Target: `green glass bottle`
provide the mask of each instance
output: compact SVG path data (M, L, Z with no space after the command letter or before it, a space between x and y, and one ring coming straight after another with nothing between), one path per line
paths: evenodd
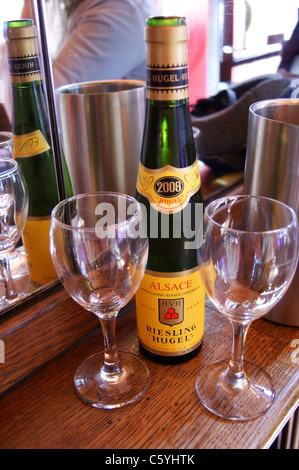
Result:
M54 159L51 144L51 138L46 100L43 85L36 39L36 29L31 19L25 20L8 21L4 23L4 35L6 44L11 83L12 111L12 155L19 163L27 184L29 197L29 206L27 220L23 235L23 243L27 255L30 275L33 282L39 285L43 285L57 278L49 250L49 234L51 210L59 201ZM69 175L66 166L63 161L67 195L71 195L72 191Z
M203 209L200 177L194 142L189 108L188 91L188 72L187 49L188 31L184 17L153 17L148 19L145 34L147 45L147 79L146 94L147 102L144 135L138 174L136 197L143 206L147 216L147 228L149 240L149 255L145 275L136 295L137 326L141 350L153 359L162 362L173 363L185 361L198 353L201 347L204 329L204 308L205 294L197 263L197 249L199 245L203 213Z

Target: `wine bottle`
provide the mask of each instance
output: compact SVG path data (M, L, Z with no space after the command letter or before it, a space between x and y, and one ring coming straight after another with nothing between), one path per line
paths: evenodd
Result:
M23 234L23 244L27 256L30 276L33 282L39 285L43 285L57 278L57 274L53 265L49 249L49 233L52 208L59 202L55 165L51 145L51 138L48 113L37 47L36 30L32 19L24 20L8 21L4 23L4 34L6 43L11 85L12 109L12 157L17 160L27 183L29 199L28 217ZM71 195L72 191L69 175L64 160L63 164L67 196Z
M145 36L147 45L146 117L137 181L136 197L146 212L147 229L149 240L149 256L145 274L136 296L137 325L140 347L143 353L157 361L171 363L182 362L196 355L201 348L204 330L204 310L205 292L200 276L197 261L197 253L202 225L203 209L200 177L194 142L190 115L188 93L188 72L187 49L188 29L184 17L152 17L147 20Z

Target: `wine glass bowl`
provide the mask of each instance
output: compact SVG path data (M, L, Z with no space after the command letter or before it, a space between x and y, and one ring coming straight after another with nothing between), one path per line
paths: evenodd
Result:
M143 395L149 384L149 373L145 364L135 354L117 350L115 335L115 322L120 309L126 305L136 292L144 273L148 252L148 241L142 226L142 214L141 207L135 199L124 194L100 192L77 195L61 202L52 211L50 238L50 248L55 268L63 285L72 298L85 309L97 315L102 325L105 350L92 356L83 362L76 371L74 379L75 390L84 401L96 407L109 408L119 407L136 400Z
M275 397L275 389L270 376L257 365L244 361L244 348L247 331L252 321L263 316L276 305L286 291L294 275L298 259L298 223L294 210L282 203L269 198L245 195L219 199L209 204L205 212L203 244L199 252L199 268L206 287L206 293L219 312L229 319L233 329L233 342L230 360L219 361L206 369L196 378L196 389L198 397L205 407L217 415L228 419L243 420L257 418L271 406Z
M0 158L9 158L11 157L12 143L12 135L10 132L0 131Z
M11 274L13 281L18 280L25 277L29 278L29 272L27 260L27 257L22 246L11 250L8 255ZM11 158L12 146L12 132L0 131L0 158ZM0 272L0 280L3 280L2 274ZM17 283L20 284L20 282Z
M28 210L28 196L26 184L21 171L16 161L10 158L2 157L0 160L0 256L1 274L4 282L5 292L1 307L5 306L13 301L17 300L19 297L12 278L10 266L10 256L21 236L25 226Z

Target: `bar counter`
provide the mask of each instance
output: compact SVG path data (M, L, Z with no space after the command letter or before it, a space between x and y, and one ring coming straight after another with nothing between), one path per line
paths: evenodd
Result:
M195 358L183 364L172 366L155 363L145 358L151 374L151 383L145 395L138 401L125 407L113 410L96 409L82 402L76 395L73 385L73 376L76 369L85 358L101 350L103 345L102 334L99 321L94 315L84 310L72 300L59 283L53 283L49 292L41 290L36 296L30 297L13 311L0 316L0 337L2 348L2 362L0 357L0 449L251 449L270 448L288 422L298 418L299 392L299 328L279 325L264 319L255 320L248 331L245 350L245 359L259 364L271 375L276 387L276 399L271 408L262 416L252 421L238 422L227 421L213 415L199 403L195 390L195 379L204 367L216 360L229 357L232 340L232 333L230 323L206 299L205 330L202 350ZM119 348L140 354L137 337L134 300L120 313L117 323L117 343ZM208 183L203 186L206 201L217 196ZM204 178L207 183L215 177L208 172ZM241 192L238 186L228 192Z
M217 417L205 410L198 400L195 390L195 379L205 365L229 355L231 344L231 328L229 322L213 309L210 303L206 301L205 332L203 346L198 356L185 363L173 366L157 364L146 359L151 375L151 383L147 392L139 401L119 409L111 410L96 409L82 402L77 396L73 387L73 374L81 361L102 348L102 333L97 320L91 313L86 312L71 299L61 287L49 296L18 313L22 320L19 325L2 336L5 342L5 363L0 365L2 380L1 388L8 387L0 398L0 448L6 449L241 449L268 448L272 443L295 411L299 403L299 366L293 341L299 338L299 328L277 325L265 319L256 320L250 327L246 345L245 358L262 366L272 377L276 386L276 400L268 412L257 419L245 422L230 422ZM117 325L117 339L119 348L139 353L136 331L134 302L120 313ZM21 375L13 379L17 369Z

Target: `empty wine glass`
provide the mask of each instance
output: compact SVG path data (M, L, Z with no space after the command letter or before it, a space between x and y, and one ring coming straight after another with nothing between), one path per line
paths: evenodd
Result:
M104 341L104 351L89 357L78 368L74 377L74 384L76 392L83 401L99 408L116 408L132 402L140 398L148 387L150 378L148 369L144 362L135 354L117 350L115 332L115 325L118 312L134 296L143 276L148 254L148 241L143 227L141 205L133 198L124 194L101 192L77 195L61 202L52 211L50 235L50 248L53 262L62 283L69 294L79 305L98 316L102 326Z
M26 221L28 210L28 197L26 184L20 169L16 161L10 158L1 157L0 160L0 260L1 272L5 288L5 292L1 307L3 307L15 300L19 297L12 278L11 273L9 260L11 251L14 249L22 234Z
M224 418L235 420L246 420L258 417L270 407L275 397L275 390L271 377L260 367L243 359L246 334L252 321L264 315L279 301L286 291L294 275L298 258L298 232L297 219L294 210L282 203L268 198L245 195L219 199L209 204L205 211L203 244L199 252L199 268L205 284L207 294L219 312L228 318L233 328L233 342L230 360L221 360L207 367L196 379L196 392L203 405L213 413Z

